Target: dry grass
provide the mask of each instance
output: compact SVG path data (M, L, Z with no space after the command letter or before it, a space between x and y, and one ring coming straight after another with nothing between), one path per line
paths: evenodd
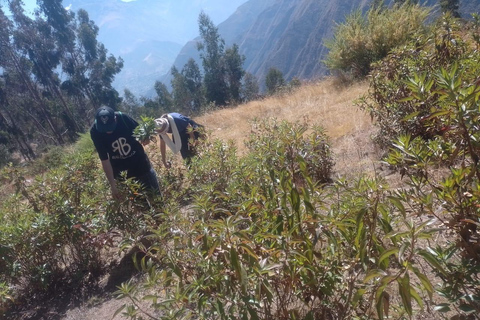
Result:
M235 141L240 153L245 151L244 142L250 133L251 121L256 118L265 118L270 117L282 120L306 122L310 125L316 124L322 126L330 138L336 161L335 172L339 175L344 175L374 172L378 158L370 138L375 129L372 124L370 116L355 106L354 101L366 93L368 89L368 83L364 82L353 84L347 87L338 85L334 79L328 79L318 82L304 85L292 93L266 98L260 101L254 101L237 107L220 110L197 117L196 121L205 125L212 133L213 138Z

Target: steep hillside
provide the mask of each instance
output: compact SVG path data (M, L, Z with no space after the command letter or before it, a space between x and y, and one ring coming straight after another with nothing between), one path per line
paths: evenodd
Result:
M249 34L253 24L257 21L261 13L274 5L279 0L264 0L260 1L256 0L251 0L240 6L226 21L218 24L219 32L225 41L227 47L235 43L239 44L238 39L239 35ZM190 58L192 58L199 62L200 60L199 53L197 49L197 44L201 37L197 37L187 42L180 51L173 64L180 71ZM168 86L170 86L171 77L171 73L165 73L159 80L166 84ZM154 93L152 89L150 93Z
M324 39L331 37L335 23L343 20L344 16L357 8L364 8L368 1L363 0L347 2L342 4L334 1L322 0L323 1L308 0L299 2L285 1L279 1L262 13L251 27L248 33L237 36L235 42L240 44L240 50L247 58L245 64L247 71L256 75L259 79L263 79L269 68L274 67L282 71L286 79L296 76L302 79L312 79L324 74L326 70L320 58L325 55Z
M354 105L354 101L366 93L368 87L368 83L358 83L348 87L340 86L333 80L325 80L300 87L294 92L244 104L237 107L210 112L194 119L206 126L211 133L213 139L233 140L242 155L245 151L244 142L248 139L251 132L251 123L254 119L271 118L282 120L305 122L311 125L321 125L331 139L335 161L335 176L346 176L373 172L378 165L378 157L369 138L374 129L369 116ZM64 292L59 293L47 301L42 301L38 304L26 305L7 319L23 320L30 319L79 320L96 320L111 319L115 312L127 299L116 300L114 294L121 282L128 280L134 272L130 257L126 258L114 247L109 254L111 271L92 288L77 288L68 295ZM149 144L147 151L154 163L158 163L159 152L156 144ZM82 301L76 300L81 290L89 298ZM119 314L113 319L127 319L123 315ZM161 168L157 167L159 174L168 174Z
M377 161L373 145L370 140L371 135L375 129L368 114L358 109L354 104L355 100L366 94L369 84L365 82L355 84L351 86L338 86L336 81L332 79L326 79L322 81L303 86L291 94L276 96L242 105L236 108L228 108L209 113L197 118L198 122L206 125L212 132L212 137L224 140L234 140L241 153L245 148L244 143L247 139L251 131L251 122L255 119L274 118L281 120L305 122L311 125L320 125L326 130L326 134L331 138L336 162L335 170L338 175L353 174L361 172L372 172Z
M256 0L250 0L239 8L235 13L224 22L217 26L228 47L234 43L238 44L241 52L246 58L244 66L245 70L255 75L262 82L270 67L274 67L281 70L287 80L296 77L303 79L315 79L325 75L327 71L322 61L327 52L324 40L332 37L335 24L343 21L346 15L357 9L364 9L369 5L370 0L357 0L341 3L329 0L303 0L299 1L279 0L260 1ZM195 43L201 39L197 38L184 45L174 64L180 70L191 56L198 61L198 54ZM170 81L170 74L161 79L167 85Z
M232 16L217 26L228 47L234 43L238 44L241 52L246 58L244 66L245 70L255 75L262 84L266 74L271 66L279 69L287 80L297 77L301 79L317 79L326 75L328 71L322 61L325 57L328 51L324 44L326 40L332 38L336 24L344 22L346 16L356 10L365 10L372 4L370 0L337 1L327 0L302 0L298 1L284 0L270 0L266 1L250 0L239 8ZM196 38L184 46L173 64L180 70L190 58L198 59L196 43L200 38ZM460 11L463 17L468 18L472 12L478 11L480 7L480 0L460 2ZM438 0L429 0L421 3L432 7L438 12ZM169 85L171 75L167 75L160 80Z

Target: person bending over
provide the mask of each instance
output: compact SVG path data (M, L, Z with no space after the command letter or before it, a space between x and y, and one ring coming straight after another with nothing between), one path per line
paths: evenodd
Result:
M119 200L121 195L117 187L116 183L122 171L126 171L127 178L133 178L155 193L160 194L158 178L142 145L133 135L134 128L138 126L138 122L126 114L120 112L116 112L110 107L103 106L97 109L94 122L90 129L90 134L101 161L102 167L111 188L113 198Z
M155 119L156 127L156 131L160 137L160 146L162 161L166 168L170 168L170 164L166 160L166 145L176 154L179 150L182 157L186 162L188 166L191 160L191 159L195 154L194 149L190 142L200 139L199 138L202 134L203 126L186 116L178 113L170 113L162 115L160 118ZM168 135L171 134L172 138Z

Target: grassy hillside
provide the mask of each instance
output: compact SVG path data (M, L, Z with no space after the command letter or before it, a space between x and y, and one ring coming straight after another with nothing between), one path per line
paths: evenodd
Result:
M379 160L375 154L373 145L370 140L370 136L374 128L368 115L354 106L354 101L366 92L368 83L357 83L350 86L338 85L332 78L323 81L304 85L293 92L267 98L260 101L255 101L237 107L210 112L196 118L198 122L204 124L211 134L210 139L232 140L238 148L240 155L248 152L245 146L251 132L253 120L270 118L324 126L327 135L332 139L332 145L335 161L334 174L340 176L372 172ZM55 150L30 167L35 171L26 170L27 175L31 175L40 170L57 170L52 167L69 160L62 160L58 152L76 153L69 148L63 151ZM152 144L146 149L157 166L157 170L161 175L165 175L165 169L158 167L158 147ZM19 181L13 181L9 184L4 184L2 192L4 199L10 199L9 193L15 190L14 183ZM92 162L95 166L96 176L100 184L105 183L99 164L94 154ZM185 170L179 159L173 158L179 172ZM104 303L111 312L112 306L121 303L114 300L108 302ZM121 258L115 254L105 263L114 263ZM26 190L32 185L33 177L24 181ZM94 312L108 316L106 310L96 307ZM102 188L104 194L102 198L109 198L108 190ZM107 293L96 298L102 301L108 297ZM78 314L79 310L70 310L69 314ZM81 316L90 309L89 307L80 312ZM88 148L79 143L76 148ZM9 300L5 296L3 301L7 304ZM98 213L103 215L101 206ZM2 216L10 215L3 211ZM108 279L108 272L103 278ZM39 178L48 175L43 173ZM83 143L88 145L88 139ZM97 319L92 313L92 319Z
M256 118L272 118L323 126L326 134L330 137L335 164L332 174L336 177L354 177L364 174L373 175L380 166L378 157L370 137L375 130L369 116L354 105L355 101L367 92L368 83L356 83L350 86L338 85L332 78L323 81L302 86L293 92L268 98L232 108L215 111L196 118L198 122L204 124L211 133L211 140L233 141L238 148L239 154L244 155L248 153L245 143L252 131L252 121ZM60 289L62 303L58 298L46 296L48 302L28 299L31 307L17 306L18 310L11 315L12 319L48 318L47 313L58 314L51 319L103 319L111 317L118 308L131 300L124 298L119 300L112 298L112 290L130 275L133 276L131 258L125 259L125 250L118 252L115 245L104 242L109 253L102 251L100 261L105 264L98 280L91 279L97 284L89 288L92 284L81 282L72 282L84 293L79 295L78 291L74 294L68 290ZM164 178L181 178L185 169L179 159L171 158L176 164L176 168L167 173L164 168L159 168L158 148L152 144L148 148L149 155L157 165L157 170ZM128 239L136 234L137 230L123 231L124 239L119 245L123 244L127 249L140 243ZM101 184L105 182L95 156L90 163L95 165L97 183ZM94 211L105 218L109 211L108 207L101 205ZM105 186L98 189L102 199L109 199L108 191ZM116 211L116 214L132 214L142 208L138 206L135 210ZM22 297L15 297L14 292L11 296L14 302L17 298L20 303L25 303ZM76 308L68 307L69 301L80 303ZM103 239L111 238L106 236L112 232L105 229ZM42 161L49 163L58 161L47 158ZM54 183L47 177L43 183ZM3 301L10 306L9 300L4 296ZM154 212L163 212L159 205ZM130 206L135 207L135 202L130 202ZM124 277L119 277L118 273L124 273ZM116 319L125 318L118 314ZM3 211L4 218L9 214ZM97 293L90 292L94 287ZM26 187L27 194L32 191ZM67 161L68 167L73 165ZM46 202L45 206L52 205ZM96 235L102 237L100 233Z
M367 61L363 70L369 70L369 81L340 86L334 79L303 85L298 89L241 106L209 112L195 119L208 128L208 138L196 146L197 155L188 169L179 158L169 155L173 168L162 168L157 145L149 144L148 151L160 178L162 196L152 198L132 179L120 184L125 200L113 201L90 139L85 134L69 149L53 149L45 158L25 167L6 167L2 172L4 187L0 212L0 306L8 319L73 319L118 316L134 319L388 319L476 319L480 313L480 236L479 232L480 170L478 24L468 25L447 15L406 43L376 61ZM80 309L70 307L74 302L83 305Z
M205 124L212 132L212 137L227 140L234 140L240 152L245 152L244 142L249 136L251 129L251 123L253 119L274 118L291 122L303 122L320 125L325 128L327 135L331 138L336 162L335 170L338 174L355 173L369 171L370 163L376 157L372 154L373 146L370 139L374 127L369 116L354 105L354 101L366 93L368 86L367 82L356 83L351 86L340 85L332 79L310 84L301 87L292 93L270 97L259 101L254 101L236 108L220 110L198 117L198 121Z

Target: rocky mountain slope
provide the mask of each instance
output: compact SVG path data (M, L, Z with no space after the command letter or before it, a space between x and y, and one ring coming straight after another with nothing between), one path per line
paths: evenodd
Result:
M124 59L125 63L124 69L117 77L114 85L122 95L124 88L130 89L134 94L147 96L152 95L154 82L159 79L169 87L171 79L170 70L173 65L180 71L190 58L194 58L200 64L197 48L198 36L198 16L200 9L204 10L218 27L220 34L228 47L235 43L239 45L240 51L246 58L244 66L245 70L255 75L261 85L270 67L278 68L287 80L297 77L304 80L312 80L320 78L329 73L322 61L328 52L324 42L333 37L335 26L345 20L346 16L355 10L367 10L371 4L372 0L235 0L214 0L200 1L180 0L174 1L140 0L125 2L128 0L64 0L65 6L71 5L71 10L85 9L100 28L99 40L103 42L111 53ZM472 12L480 12L480 0L460 0L460 11L463 17L468 18ZM439 0L425 0L423 4L436 7L437 13ZM394 0L386 0L387 5Z
M371 4L371 0L355 0L347 1L325 0L251 0L239 7L237 11L225 21L218 25L219 31L227 46L235 44L239 45L240 51L246 58L244 66L245 70L255 75L261 84L270 67L278 68L287 80L297 77L306 80L312 80L320 78L327 74L327 70L322 61L326 56L328 51L325 45L325 40L332 39L336 24L344 22L346 16L356 10L367 10ZM196 44L200 39L196 38L189 42L183 47L174 64L180 71L190 57L198 60ZM463 17L470 17L470 13L480 10L480 0L460 1L460 10ZM422 3L433 7L438 13L438 0L427 0ZM161 80L168 85L171 76L167 75ZM384 1L388 4L392 1Z

